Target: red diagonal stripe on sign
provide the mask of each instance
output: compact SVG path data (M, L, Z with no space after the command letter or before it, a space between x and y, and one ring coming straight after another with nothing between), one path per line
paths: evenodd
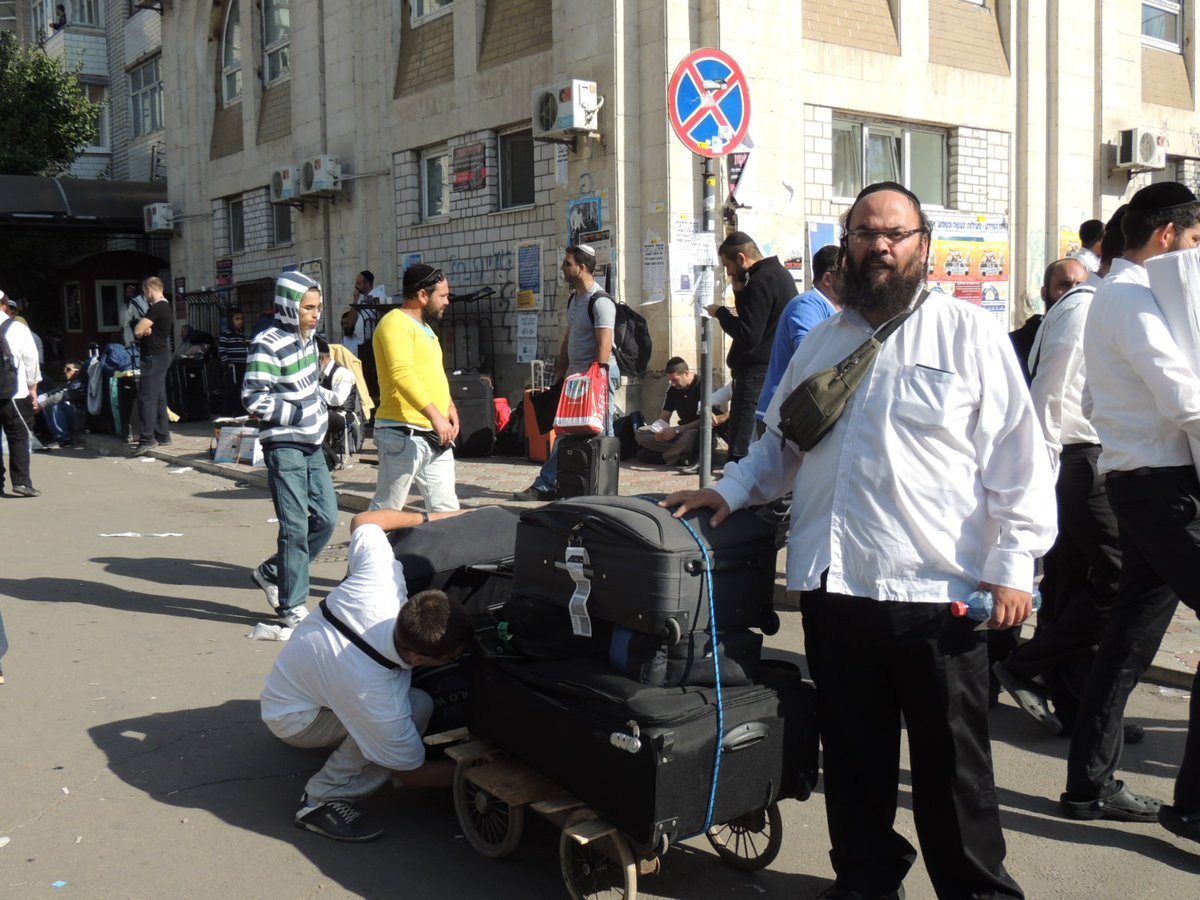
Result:
M681 124L681 129L686 133L690 133L706 116L711 114L719 126L732 127L719 104L729 93L741 84L741 73L733 73L724 87L711 94L713 105L709 106L702 101L701 106ZM708 93L704 87L704 80L694 63L689 63L686 72L695 82L702 98L707 97Z

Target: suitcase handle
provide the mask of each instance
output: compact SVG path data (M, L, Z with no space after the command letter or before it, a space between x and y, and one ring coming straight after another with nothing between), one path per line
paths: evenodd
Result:
M769 727L763 722L749 722L738 726L726 734L722 742L722 748L724 752L734 752L748 748L761 742L769 736Z

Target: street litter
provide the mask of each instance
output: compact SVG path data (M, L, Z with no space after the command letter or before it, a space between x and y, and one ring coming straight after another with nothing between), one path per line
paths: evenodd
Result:
M64 786L60 789L64 795L69 795L70 792L68 788Z
M2 848L11 842L11 838L7 836L3 836L5 837L0 837L0 848Z
M179 474L194 471L193 467L186 466L184 467L179 467L167 470L169 474Z
M256 624L252 633L246 635L246 637L252 640L267 641L286 641L289 639L293 629L276 624L268 624L260 622Z
M154 537L183 537L183 533L175 533L171 532L163 533L155 533L145 534L137 532L125 532L123 533L102 533L97 536L102 537L124 537L131 538Z

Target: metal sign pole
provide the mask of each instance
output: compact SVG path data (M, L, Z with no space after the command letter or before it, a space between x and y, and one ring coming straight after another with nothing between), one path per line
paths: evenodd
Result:
M701 413L699 435L698 473L700 488L708 486L712 475L712 418L711 414L712 374L711 347L712 317L705 315L701 317L700 375L701 379ZM715 213L717 182L711 157L703 157L703 201L704 231L709 241L715 240ZM715 273L712 265L706 265L707 273L706 283L715 289ZM709 298L709 302L715 302L714 298Z

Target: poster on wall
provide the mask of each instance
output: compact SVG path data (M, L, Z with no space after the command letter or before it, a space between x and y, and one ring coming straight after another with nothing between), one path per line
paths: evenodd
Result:
M1077 228L1063 227L1059 227L1058 254L1056 259L1061 259L1072 256L1081 249L1081 242Z
M542 263L543 249L541 241L528 241L515 243L515 253L517 269L517 308L521 310L537 310L542 308Z
M666 245L660 240L651 240L645 242L642 249L643 259L643 305L657 303L665 301L666 279Z
M478 190L486 185L485 145L482 141L472 144L456 147L453 152L452 169L453 173L452 190L458 192Z
M1010 246L1007 217L979 214L927 211L932 230L927 280L929 290L941 292L981 307L996 317L1003 327L1009 328L1010 276Z
M227 287L233 285L233 262L232 258L223 258L215 260L215 268L216 286L221 287Z
M602 215L602 204L600 195L582 197L569 201L567 211L568 239L569 245L579 244L579 235L586 232L593 232L598 230L603 226Z
M596 258L596 267L593 275L596 281L602 285L606 285L613 279L609 279L610 269L612 264L611 241L611 232L607 230L582 231L578 237L578 243L585 244L593 248ZM609 292L615 295L614 291L610 290Z

